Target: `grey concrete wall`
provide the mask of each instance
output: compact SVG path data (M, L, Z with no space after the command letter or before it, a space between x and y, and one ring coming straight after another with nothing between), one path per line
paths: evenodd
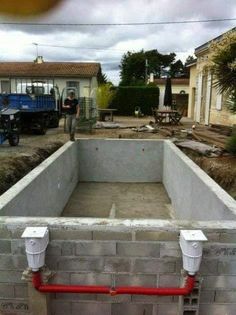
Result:
M0 215L7 216L59 216L67 202L78 181L78 170L77 147L77 143L68 142L37 167L28 174L2 195L0 197Z
M200 315L217 315L222 314L235 315L236 305L235 299L236 291L236 254L236 223L224 221L220 222L197 222L191 223L187 221L135 220L75 219L57 218L2 218L0 225L0 310L4 315L10 313L16 315L29 314L29 301L25 282L21 278L21 274L27 265L24 249L24 244L20 236L26 226L48 226L50 231L50 244L47 249L46 260L48 267L57 273L51 283L78 284L124 285L163 286L178 286L180 282L180 276L182 265L181 253L178 243L178 237L180 229L190 228L203 230L209 240L204 246L204 251L200 274L203 279L202 290L200 300ZM79 314L88 315L118 315L122 314L137 315L177 314L177 298L170 297L134 296L129 295L112 297L105 295L96 295L56 294L51 296L52 315L75 315Z
M197 220L236 220L236 201L229 195L214 181L201 169L184 154L172 143L169 141L165 141L164 144L163 171L163 183L172 202L173 207L175 210L176 219Z
M112 182L158 182L162 181L163 149L163 141L158 140L154 140L106 139L80 139L78 144L79 172L79 181Z

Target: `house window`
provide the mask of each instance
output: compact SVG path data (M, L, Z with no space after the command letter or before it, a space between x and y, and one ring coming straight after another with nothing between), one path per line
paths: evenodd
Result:
M1 93L10 93L10 89L11 91L10 86L10 81L8 80L1 80Z

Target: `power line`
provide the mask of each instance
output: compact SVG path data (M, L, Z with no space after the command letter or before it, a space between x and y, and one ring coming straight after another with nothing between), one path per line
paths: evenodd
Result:
M223 22L228 21L236 21L236 18L221 18L217 19L193 20L173 21L169 21L149 22L139 22L119 23L46 23L26 22L0 22L0 25L13 25L32 26L92 26L135 26L156 25L161 25L178 24L182 24L203 23Z
M59 45L55 45L45 44L37 43L37 45L43 47L60 48L70 49L87 50L94 50L109 51L126 52L130 49L115 49L103 47L87 47L71 46ZM186 53L190 51L185 50L187 51L173 51L176 53ZM158 52L163 53L169 53L166 51L159 51L158 49ZM35 45L35 43L33 43L31 44Z

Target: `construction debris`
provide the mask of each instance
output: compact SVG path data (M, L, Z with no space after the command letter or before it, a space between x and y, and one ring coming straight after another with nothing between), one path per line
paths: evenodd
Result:
M217 157L221 155L222 155L222 150L218 148L199 142L191 140L186 140L188 141L175 142L176 145L181 148L186 148L199 153L199 154L210 157Z
M232 135L232 127L223 125L213 124L208 128L208 130L221 134L221 135L230 136Z
M192 133L193 138L194 138L199 141L204 141L208 143L212 144L223 149L225 149L225 146L228 139L228 137L220 134L215 134L217 133L208 130L208 132L207 133L203 131L198 131L194 130Z

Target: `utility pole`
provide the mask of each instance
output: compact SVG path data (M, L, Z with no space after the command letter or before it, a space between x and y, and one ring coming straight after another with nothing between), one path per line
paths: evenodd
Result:
M36 49L36 61L38 57L38 43L33 43L31 44L35 45Z
M145 84L147 84L148 80L148 59L145 59Z

